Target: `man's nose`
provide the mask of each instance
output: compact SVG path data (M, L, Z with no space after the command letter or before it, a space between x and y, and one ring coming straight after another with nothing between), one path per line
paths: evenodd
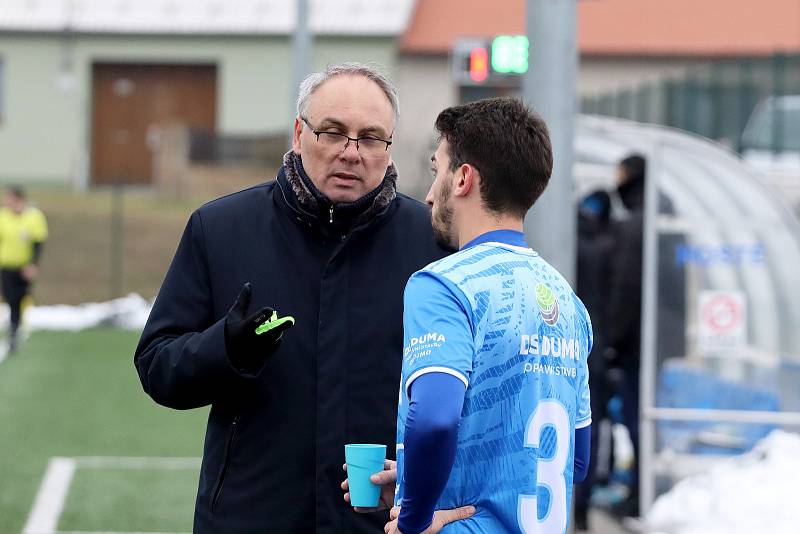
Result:
M428 205L432 207L433 205L434 196L433 191L433 187L431 187L427 195L425 200Z
M359 161L360 157L357 146L357 142L350 139L349 138L341 152L339 156L343 159L350 161Z

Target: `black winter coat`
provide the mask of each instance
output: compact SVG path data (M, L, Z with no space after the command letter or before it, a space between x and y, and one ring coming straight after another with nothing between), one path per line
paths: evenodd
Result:
M428 208L424 205L399 193L384 212L342 237L331 230L328 222L301 211L282 169L277 180L208 203L192 214L136 350L135 362L144 390L159 404L181 410L211 405L196 503L194 532L215 534L292 533L342 534L381 532L387 513L357 514L344 502L340 485L345 443L386 443L388 455L393 459L401 362L403 291L410 274L447 253L434 243ZM296 318L296 324L284 334L282 342L257 376L242 375L229 364L224 343L224 318L244 283L252 282L253 296L249 313L265 304Z
M628 218L614 225L615 252L608 311L608 343L617 350L621 366L633 373L638 373L640 364L642 303L644 224L644 181L627 183L619 188L620 197L630 213ZM658 360L685 355L686 275L683 268L676 260L677 251L686 243L683 234L660 231L656 245L659 262L657 282L658 307L656 344ZM658 216L673 215L675 211L671 199L659 191L658 196Z

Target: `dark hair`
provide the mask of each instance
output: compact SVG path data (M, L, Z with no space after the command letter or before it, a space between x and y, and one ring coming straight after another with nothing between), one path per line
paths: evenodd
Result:
M22 200L26 197L25 191L22 186L16 185L12 185L7 188L7 191L15 197Z
M643 182L645 178L646 166L646 162L643 156L639 154L631 154L620 161L619 166L624 171L625 177L625 183Z
M490 211L523 217L542 193L546 187L552 172L553 161L551 145L547 125L540 116L516 98L492 98L447 108L438 115L435 125L440 141L445 139L448 143L451 172L466 163L475 167L481 175L480 193L482 200Z

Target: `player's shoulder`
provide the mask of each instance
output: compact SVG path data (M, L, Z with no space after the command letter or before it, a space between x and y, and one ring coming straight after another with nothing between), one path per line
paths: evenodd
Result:
M421 270L443 277L450 280L462 279L465 274L472 274L499 261L500 256L516 252L504 246L492 243L482 243L458 251L437 261L433 262ZM536 256L532 250L526 249L530 254Z
M420 297L430 298L434 295L454 294L461 300L466 298L460 283L463 279L463 275L459 274L457 267L462 263L464 259L469 257L468 250L462 250L433 262L412 274L406 286L406 298L411 297L413 301Z

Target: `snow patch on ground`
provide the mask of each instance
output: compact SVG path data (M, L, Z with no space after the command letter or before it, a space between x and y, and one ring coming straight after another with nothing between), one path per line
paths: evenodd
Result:
M797 501L797 482L800 478L800 435L776 429L762 440L748 453L722 461L704 473L690 476L680 481L668 492L657 499L648 515L646 523L650 532L656 530L675 534L740 534L749 533L787 534L800 532L800 507Z
M152 304L137 294L129 294L128 296L101 303L87 303L75 306L67 305L35 306L27 309L23 319L23 328L28 331L47 330L77 331L100 326L108 326L133 330L142 330L150 313ZM8 307L4 304L0 310L0 327L6 329L8 325Z

